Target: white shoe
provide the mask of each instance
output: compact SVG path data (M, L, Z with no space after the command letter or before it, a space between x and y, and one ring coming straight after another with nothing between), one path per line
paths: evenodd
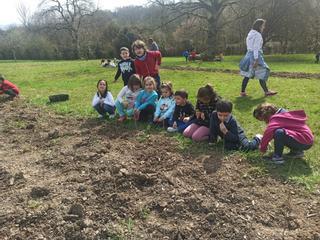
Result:
M109 117L109 119L114 119L115 118L115 114L110 114Z
M169 127L167 129L168 132L173 133L178 131L178 129L177 128Z
M258 142L261 142L263 135L261 134L256 134L255 137L256 138L260 141Z

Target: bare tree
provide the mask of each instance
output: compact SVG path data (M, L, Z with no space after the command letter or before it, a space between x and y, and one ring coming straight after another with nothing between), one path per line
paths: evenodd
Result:
M30 12L28 8L27 9L26 5L21 2L20 1L17 7L17 10L20 20L24 27L28 28L30 21Z
M43 0L39 5L43 10L42 14L45 16L54 16L58 19L55 25L56 30L66 30L69 34L72 40L73 49L75 58L80 58L80 32L83 22L84 18L87 17L92 16L96 11L92 0Z
M240 0L208 0L186 1L180 1L176 2L161 0L151 0L150 2L157 5L164 6L170 9L176 15L174 19L178 17L187 16L192 16L198 18L202 20L206 23L202 30L204 30L207 34L206 46L208 54L211 55L218 53L219 49L219 35L223 27L227 24L233 22L238 19L244 16L240 14L235 10L235 6L239 4ZM223 19L223 15L227 8L234 12L234 18L226 20ZM171 18L168 22L172 22ZM247 12L250 12L249 8Z

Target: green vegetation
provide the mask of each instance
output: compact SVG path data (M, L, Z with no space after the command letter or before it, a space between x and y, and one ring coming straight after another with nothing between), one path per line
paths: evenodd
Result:
M99 60L94 61L36 61L0 62L1 72L10 80L19 86L23 96L33 104L47 106L59 113L75 116L97 117L91 106L91 101L96 89L96 83L98 79L107 78L112 95L116 97L123 84L121 79L116 83L112 83L116 69L107 69L99 67ZM211 83L222 97L229 99L235 104L234 114L245 130L248 136L253 136L257 133L262 133L265 125L252 117L252 109L258 104L267 101L288 109L304 109L309 117L308 123L316 136L320 136L320 124L318 120L320 115L319 94L320 79L308 79L270 78L268 85L270 89L277 90L279 95L266 99L257 81L253 80L249 83L247 91L250 97L244 98L238 97L242 78L235 74L186 71L161 70L162 81L171 81L175 89L185 88L189 91L190 101L194 103L197 89L207 83ZM248 171L248 176L268 173L273 176L295 181L304 184L307 188L311 188L320 183L320 146L317 137L312 150L306 151L306 160L296 160L288 161L284 166L276 167L262 163L258 152L243 154L252 164L252 170ZM312 55L291 55L285 62L286 56L268 56L267 60L272 69L280 71L317 72L320 66L313 63ZM194 144L178 135L178 139L181 144L180 148L197 153L201 150L210 152L221 149L221 145L211 149L204 144ZM226 57L224 63L202 63L206 65L219 65L227 69L237 69L239 57ZM70 94L70 101L48 105L48 95L63 93ZM185 64L182 58L164 58L163 66ZM148 130L145 135L140 135L143 142L148 136ZM134 123L127 125L134 127Z

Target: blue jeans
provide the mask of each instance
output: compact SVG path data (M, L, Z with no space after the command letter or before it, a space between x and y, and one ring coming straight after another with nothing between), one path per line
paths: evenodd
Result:
M255 137L251 140L250 140L245 136L240 136L240 141L241 147L239 148L243 151L251 151L255 150L259 148L260 141L259 139Z
M102 107L100 104L99 102L98 104L94 106L94 109L100 114L104 116L105 116L107 112L108 114L113 115L115 112L115 106L113 106L106 104L102 104Z
M176 121L177 125L178 132L182 133L191 123L192 122L188 122L186 123L180 120L178 120ZM173 126L174 121L173 120L169 120L169 126Z
M124 108L123 104L121 103L117 100L115 103L116 108L118 113L119 113L120 116L124 116L126 115L130 117L133 115L134 108L133 110L133 108L129 108L129 109Z
M304 144L300 143L293 138L287 135L286 134L284 129L278 128L274 133L274 147L275 155L278 155L276 156L281 157L283 153L284 147L286 146L293 152L301 152L310 148L311 148L312 145Z

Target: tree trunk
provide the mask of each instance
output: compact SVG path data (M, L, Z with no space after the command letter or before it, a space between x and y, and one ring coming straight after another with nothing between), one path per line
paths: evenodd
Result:
M207 46L206 45L207 50L206 50L208 54L214 58L215 55L218 54L219 49L218 42L218 28L216 19L213 17L212 17L208 19L208 32L206 44Z

